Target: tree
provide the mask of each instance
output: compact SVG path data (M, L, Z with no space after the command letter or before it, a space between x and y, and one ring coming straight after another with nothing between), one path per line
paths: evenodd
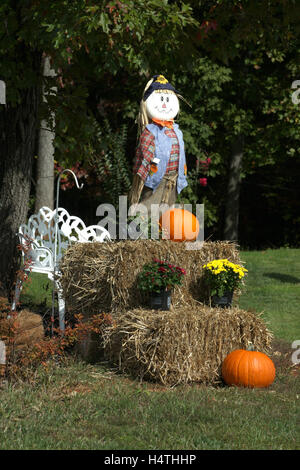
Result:
M270 163L275 164L287 155L296 154L292 147L299 145L300 135L297 126L297 111L290 99L291 73L300 73L299 60L299 18L300 12L299 3L291 1L270 2L266 0L255 2L231 2L231 6L220 1L211 12L210 20L219 25L214 40L219 44L222 37L222 48L217 50L215 42L207 46L213 54L220 58L220 50L223 59L231 68L234 87L225 86L224 121L228 142L232 149L229 158L227 195L225 205L225 217L224 238L231 239L238 239L238 210L239 190L241 179L246 174L254 171L255 167Z
M31 184L32 164L35 146L35 133L38 122L37 118L39 97L39 88L36 83L31 86L19 91L20 101L17 107L7 105L5 110L0 112L0 126L1 132L0 143L1 155L0 178L0 218L1 222L0 239L0 276L1 282L7 289L11 289L17 264L16 255L16 235L19 225L26 219L30 189ZM33 51L30 59L32 68L38 73L41 61L41 56L37 51Z
M213 157L209 176L216 176L216 182L212 187L211 197L218 206L217 214L224 219L224 236L229 239L237 239L238 229L238 212L239 188L244 176L254 173L259 166L273 165L287 158L294 158L300 151L299 144L300 140L298 110L291 100L291 83L300 76L299 55L299 28L300 4L295 1L235 1L227 2L221 1L190 2L191 6L195 6L195 14L200 26L195 42L203 59L212 62L211 73L201 74L203 69L196 60L195 67L190 76L190 97L196 104L192 114L197 116L198 122L192 116L188 118L191 131L187 145L195 156L207 152ZM219 76L219 88L214 81L213 72ZM215 91L215 96L211 95L211 85ZM196 80L196 69L200 78Z
M94 132L89 126L92 120L83 121L86 113L87 82L91 77L108 73L117 74L120 69L138 72L145 76L156 65L161 53L169 54L169 61L177 59L178 50L187 41L189 28L193 28L198 23L193 20L191 8L184 3L153 0L96 1L84 0L54 0L50 4L47 0L19 2L15 0L2 0L0 7L0 76L7 83L7 106L0 111L1 140L0 199L0 280L7 291L11 288L15 266L12 260L16 258L16 233L19 226L26 218L32 171L32 164L37 127L40 119L49 115L52 106L57 113L61 100L60 94L48 100L47 109L40 103L41 89L41 61L43 51L52 58L52 67L58 72L58 82L66 93L61 93L69 103L68 111L63 118L60 113L60 127L57 131L56 148L63 152L64 148L78 152L80 139L87 144L87 136ZM70 131L65 140L63 132L67 127ZM160 48L157 47L156 36L161 40ZM78 119L79 111L83 119Z
M42 120L40 126L38 140L38 150L36 184L35 207L35 213L37 213L41 207L46 206L53 210L54 206L54 145L53 141L55 137L55 132L52 130L55 124L55 116L53 112L49 117L52 122L50 123L46 120ZM50 56L43 56L43 77L55 77L56 75L54 70L50 66ZM49 92L45 91L45 84L43 87L43 100L47 103L47 96ZM49 91L55 94L57 92L57 88L55 87Z
M239 211L239 203L240 189L242 165L242 161L244 148L243 135L237 135L232 144L232 151L228 175L227 198L225 213L224 236L225 240L238 240Z

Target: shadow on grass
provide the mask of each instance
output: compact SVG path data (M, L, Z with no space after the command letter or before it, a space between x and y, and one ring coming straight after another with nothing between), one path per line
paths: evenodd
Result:
M284 283L299 284L300 284L300 279L290 275L279 273L263 273L264 276Z

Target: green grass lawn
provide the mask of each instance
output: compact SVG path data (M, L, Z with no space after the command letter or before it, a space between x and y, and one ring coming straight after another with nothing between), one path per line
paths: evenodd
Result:
M265 251L242 252L241 257L245 264L249 272L247 277L245 290L238 302L241 308L253 310L263 313L263 317L276 337L291 342L295 340L300 340L300 250L285 248L274 250L269 249Z
M36 273L31 273L28 280L24 285L22 292L21 291L20 301L22 305L26 305L35 309L39 306L45 309L51 309L52 303L52 291L53 283L44 274Z
M291 340L300 339L298 307L300 303L299 283L300 250L281 249L262 252L242 252L241 256L249 270L246 290L239 300L240 307L262 312L276 338L271 356L276 366L276 379L269 388L255 390L222 386L215 387L196 384L169 389L156 384L141 383L118 373L105 363L90 365L70 357L63 362L50 361L46 369L40 367L28 381L3 382L0 391L0 449L75 449L120 450L124 449L175 450L268 449L300 450L299 423L299 408L300 387L299 368L291 365ZM32 302L37 292L40 300L44 298L33 284L23 296L23 300Z
M1 390L0 411L0 449L140 449L193 450L216 449L299 449L299 435L297 442L296 425L299 398L295 376L284 377L281 373L277 378L277 383L265 390L255 390L225 387L185 386L169 389L153 384L142 384L116 374L103 365L88 365L70 360L64 365L50 365L48 372L42 371L37 374L34 383L7 385Z

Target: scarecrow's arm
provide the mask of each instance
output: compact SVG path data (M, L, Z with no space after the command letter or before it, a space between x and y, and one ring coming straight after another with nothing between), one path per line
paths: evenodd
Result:
M133 181L131 189L129 193L129 205L136 204L139 202L144 185L144 183L150 171L151 167L151 163L154 157L155 151L155 143L153 134L151 134L149 130L145 129L140 138L139 145L136 152L136 160L135 160Z

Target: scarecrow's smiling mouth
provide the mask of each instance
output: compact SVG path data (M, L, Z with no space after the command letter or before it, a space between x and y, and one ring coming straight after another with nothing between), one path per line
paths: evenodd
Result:
M165 109L163 108L159 109L159 106L155 106L155 108L159 113L163 113L168 114L173 111L173 108Z

